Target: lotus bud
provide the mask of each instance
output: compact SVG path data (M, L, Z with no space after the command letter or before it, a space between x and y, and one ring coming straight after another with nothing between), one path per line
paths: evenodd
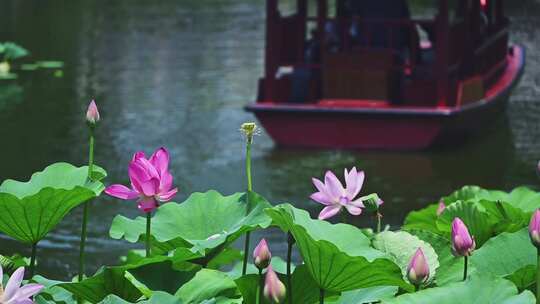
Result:
M437 216L441 216L441 214L445 211L446 207L446 205L445 205L443 200L440 200L438 207L436 212Z
M376 212L379 210L380 206L384 204L384 201L381 199L379 197L376 193L374 193L367 196L363 199L363 203L365 207L365 209L371 212Z
M87 111L86 115L86 119L89 124L94 125L100 120L100 115L96 104L94 100L92 100L89 105Z
M263 269L267 267L270 263L271 259L271 253L268 247L266 240L263 238L256 247L253 252L254 262L255 266L259 269Z
M537 209L532 216L530 221L529 228L529 235L532 243L538 248L540 248L540 209Z
M264 287L263 292L265 297L270 301L274 303L278 303L284 299L286 295L286 288L284 284L280 281L277 275L273 270L271 266L268 267L266 274Z
M430 272L429 270L429 266L421 248L418 248L416 252L413 257L412 257L407 269L407 277L410 282L415 286L419 286L427 281L429 277Z
M452 253L456 256L470 256L474 250L476 245L475 242L474 237L471 236L466 226L460 218L455 218L452 223Z

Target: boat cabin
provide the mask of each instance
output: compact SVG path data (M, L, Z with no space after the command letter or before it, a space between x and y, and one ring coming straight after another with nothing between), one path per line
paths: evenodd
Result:
M265 115L271 112L295 112L297 117L308 112L331 112L340 111L345 115L347 109L366 114L403 114L404 110L410 112L457 110L467 105L487 100L493 87L506 88L500 81L508 70L509 56L522 49L509 48L509 19L504 15L503 0L432 0L432 14L412 15L410 6L418 1L411 0L297 0L291 12L285 13L279 8L284 4L277 0L267 0L265 65L264 76L259 80L257 102L246 109L255 113L272 136L279 143L297 145L298 140L290 140L291 135L279 135L278 129L290 123L274 115ZM350 145L346 143L316 143L300 138L299 145L329 147ZM393 147L390 143L368 145L368 147ZM323 118L302 117L315 123ZM282 126L275 126L277 117ZM518 78L516 72L511 82ZM363 115L362 119L374 117ZM359 116L349 118L358 120ZM314 131L306 129L303 133Z
M316 103L322 101L353 100L378 101L392 104L434 106L454 105L483 97L485 86L489 86L504 67L508 46L508 19L503 15L502 0L433 0L439 11L430 19L412 19L406 0L319 0L315 1L297 0L295 14L284 16L278 9L278 0L267 0L266 58L265 75L260 84L258 100L289 103ZM317 16L310 16L311 5ZM486 83L476 77L481 75L485 78ZM466 88L456 88L463 84ZM458 92L466 94L458 97ZM465 79L470 81L461 83Z

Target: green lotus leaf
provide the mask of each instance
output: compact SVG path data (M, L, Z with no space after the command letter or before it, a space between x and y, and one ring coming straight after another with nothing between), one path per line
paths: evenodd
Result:
M162 292L155 292L150 299L143 301L136 302L138 304L185 304L179 298L170 294ZM134 302L129 302L115 295L109 295L103 300L98 303L103 304L130 304Z
M503 232L515 232L528 225L531 214L532 213L524 211L521 209L517 208L511 204L503 201L495 201L481 200L477 203L481 204L490 215L490 218L493 218L495 223L493 227L494 229L494 234L498 235Z
M96 166L93 175L94 181L88 181L88 166L76 167L67 163L56 163L46 167L43 171L35 173L28 182L22 182L11 180L4 181L0 186L0 230L11 237L25 243L34 244L44 238L63 218L72 209L88 200L97 196L104 190L104 186L100 181L106 174L104 170Z
M429 231L421 230L412 230L408 230L408 232L416 236L420 239L430 244L438 255L439 267L435 276L435 281L438 286L442 286L451 283L461 281L463 277L464 259L454 256L451 251L451 241L448 239ZM469 264L469 273L474 273L474 265Z
M29 51L23 47L13 42L5 42L4 44L0 43L0 53L6 60L10 61L27 56L29 55Z
M234 280L224 273L216 270L207 269L203 269L196 273L194 278L179 288L175 294L177 296L185 303L190 303L195 304L200 303L206 300L210 300L218 297L229 298L239 298L241 297Z
M505 201L514 207L530 213L534 212L536 209L540 208L540 193L536 192L529 188L525 187L518 187L510 192L507 199L503 201Z
M437 234L441 234L442 233L438 228L436 224L438 219L437 212L438 204L434 204L417 211L413 211L408 214L401 229L408 230L421 230L430 231Z
M63 283L62 281L51 280L41 276L37 275L32 278L31 280L44 286L44 289L40 291L37 297L35 297L35 302L38 304L52 303L55 304L72 304L76 303L76 300L71 293L56 285Z
M394 232L390 231L387 231L377 234L373 241L373 246L377 249L387 254L402 270L404 278L406 278L407 272L407 268L411 260L418 248L422 248L423 253L427 260L430 272L430 281L435 277L437 268L439 267L438 255L430 244L407 232L403 231Z
M488 190L475 186L466 186L448 196L443 198L446 204L450 204L459 200L462 201L478 201L482 200L507 202L512 206L526 212L533 212L535 209L540 208L540 193L537 192L527 187L520 187L516 188L509 193L497 190Z
M536 301L534 296L529 290L519 294L516 286L509 281L501 278L481 277L474 276L465 282L454 283L441 287L429 288L415 293L405 294L393 299L381 301L384 304L411 304L426 303L449 304L476 304L480 303L515 304L534 304Z
M437 225L438 229L445 232L450 235L452 222L458 216L466 225L471 235L474 236L476 242L477 248L487 241L494 233L495 227L497 223L496 219L486 210L486 208L476 201L458 201L448 206L447 206L445 210L437 220Z
M521 282L519 288L525 288L534 283L535 278L528 276L526 271L519 274L515 273L530 266L536 266L537 262L537 251L530 241L527 228L514 233L503 233L489 240L478 250L472 255L470 261L479 273L485 273L500 277L514 276L512 281L517 282Z
M356 227L345 224L333 225L325 221L311 219L306 211L295 208L288 204L277 206L266 211L275 224L290 231L296 240L296 244L310 273L319 287L325 290L339 292L375 286L399 286L406 290L412 290L412 286L403 280L401 269L381 252L371 247L369 239Z
M329 304L355 304L374 303L378 303L383 300L393 298L398 291L398 287L394 286L377 286L375 287L366 288L345 292L344 292L338 300L329 302Z
M208 255L209 250L216 249L212 254L216 254L243 234L258 228L267 228L271 222L270 218L262 211L271 206L266 200L254 192L247 193L238 193L228 196L224 196L212 190L205 193L194 193L187 200L180 204L176 203L167 203L159 208L152 220L152 235L154 239L153 246L167 251L178 247L189 247L193 251ZM115 239L123 238L130 242L137 242L145 235L146 219L140 216L133 220L118 215L113 221L110 231L110 236Z
M158 257L146 258L135 263L126 265L101 268L94 276L87 278L80 282L58 282L53 286L58 286L91 303L98 303L110 295L115 295L126 301L131 302L138 300L150 290L152 295L156 291L176 290L183 284L191 280L200 269L200 266L185 262L181 260L177 260L173 257L157 256Z
M460 189L455 191L451 194L447 196L442 198L442 199L447 206L457 201L464 201L473 200L477 201L482 199L487 200L493 201L500 200L505 201L508 195L502 191L490 191L477 186L465 186Z

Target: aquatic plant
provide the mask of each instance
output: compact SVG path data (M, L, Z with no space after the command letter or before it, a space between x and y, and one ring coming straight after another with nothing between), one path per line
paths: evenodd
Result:
M418 248L411 260L407 268L407 277L410 282L415 286L418 291L421 285L428 281L430 273L429 269L429 265L423 252L421 248Z
M251 122L247 122L242 124L240 128L241 132L245 138L246 142L245 159L245 167L247 186L247 191L248 193L253 191L252 183L251 166L251 147L253 142L254 136L259 133L259 128L255 123ZM245 275L247 270L248 254L250 245L250 232L248 231L245 236L244 249L244 257L243 261L242 274ZM249 195L246 204L250 207ZM249 211L249 208L246 210Z
M139 209L147 216L130 219L118 214L114 219L109 234L114 239L121 239L144 246L146 254L134 249L114 266L103 265L95 274L72 281L53 281L38 275L30 277L31 283L45 286L35 299L38 304L71 304L77 302L120 304L133 303L215 303L228 304L251 303L331 303L335 304L366 303L404 304L415 303L479 303L535 303L534 286L539 286L540 193L523 186L508 192L466 186L422 209L409 213L401 228L380 230L380 210L383 202L376 193L358 198L365 175L355 169L345 170L345 187L332 172L325 174L325 182L313 180L318 191L311 198L329 208L320 218L312 218L309 213L290 204L272 204L253 190L251 178L251 144L257 129L253 123L241 127L247 139L246 160L247 192L224 195L212 190L191 195L181 203L170 202L177 191L169 167L169 152L161 147L148 158L141 151L135 154L128 168L131 188L115 183L106 189L107 194L125 200L137 200ZM93 128L100 118L96 105L91 103L87 112L90 135L89 166L77 167L64 163L53 164L24 183L8 180L0 185L0 232L32 246L30 273L34 271L37 245L71 209L98 196L105 188L101 181L106 175L104 170L93 164ZM249 263L249 233L267 228L280 229L287 238L287 261L271 253L267 241L263 238L252 252L253 265ZM362 229L343 222L335 224L325 219L340 212L363 216L373 212L378 218L377 229ZM3 295L11 299L11 290L22 281L22 271L17 269ZM20 257L2 257L0 264L14 268L27 261ZM25 285L18 294L29 297L38 291L38 285ZM84 270L85 224L81 237L81 265ZM291 262L293 246L297 249L301 262L296 265ZM235 243L245 236L243 252L236 248Z
M318 191L310 196L313 200L326 206L319 214L319 219L323 220L334 216L340 212L344 207L351 215L360 215L364 206L362 198L355 199L362 187L364 181L365 175L363 171L357 172L356 167L353 167L350 172L346 168L344 173L346 184L345 188L333 172L327 171L324 178L324 183L316 178L312 178L313 183Z
M94 180L88 180L89 170L88 166L76 167L67 163L56 163L46 167L43 171L35 173L28 182L21 182L13 180L5 180L0 186L0 231L17 240L30 245L32 249L29 273L33 275L35 266L37 246L40 241L74 208L88 200L97 197L106 187L99 181L106 176L106 172L97 166L93 167L92 175Z
M179 189L173 188L173 178L169 170L169 153L164 147L157 149L148 160L143 152L141 151L135 153L129 165L128 171L131 183L132 189L120 184L116 184L109 186L104 192L111 196L126 200L138 199L138 209L146 213L146 256L149 257L151 253L151 226L152 212L160 206L160 204L167 202L175 196Z
M263 292L266 298L274 303L278 303L284 299L286 294L286 290L285 286L279 279L277 275L272 268L272 266L269 266L266 273L265 277L264 290Z
M94 156L95 130L97 122L100 120L100 115L94 99L89 104L86 114L86 119L89 132L89 141L88 164L88 178L90 182L93 178L92 175L94 163ZM90 202L85 202L83 209L83 217L81 231L81 236L79 254L79 263L78 280L81 282L85 273L85 249L87 234L87 225L89 213Z
M43 285L31 283L24 286L21 286L24 276L24 267L20 267L12 274L4 288L4 286L2 282L3 278L3 269L0 264L0 303L5 304L18 304L33 303L31 298L35 295L39 293L44 287Z

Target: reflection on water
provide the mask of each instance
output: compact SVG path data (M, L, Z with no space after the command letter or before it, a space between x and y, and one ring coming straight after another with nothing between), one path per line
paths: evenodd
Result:
M264 38L264 2L251 0L153 1L56 1L4 0L0 4L0 40L13 40L32 50L36 59L51 58L66 61L65 78L28 77L19 81L24 90L16 102L2 103L0 110L2 148L0 152L0 180L7 178L26 179L34 172L53 162L63 160L78 164L85 163L86 133L83 117L88 100L95 96L103 116L98 132L96 160L109 171L108 182L127 182L127 163L135 150L152 151L163 144L171 150L173 174L181 191L176 200L181 201L191 192L214 188L226 194L244 189L243 160L243 142L237 127L243 122L254 118L241 108L255 98L257 78L262 74ZM320 207L306 199L313 190L309 178L323 175L325 170L356 166L366 170L365 192L379 192L385 201L385 222L398 225L406 212L437 200L439 196L465 184L477 184L487 187L508 189L520 184L536 184L534 165L540 151L540 131L535 118L540 112L540 53L533 50L540 40L540 1L522 0L519 4L507 2L514 25L512 39L527 46L529 62L525 76L509 104L508 119L495 122L491 132L478 140L455 147L415 153L295 150L276 148L265 134L255 139L254 188L273 202L293 202L316 213ZM91 261L93 265L114 263L126 249L126 244L108 239L108 229L114 214L137 216L136 204L103 197L95 202L91 219L89 249ZM54 278L65 278L75 273L80 219L77 209L40 246L41 253L47 256L39 268ZM270 231L267 235L277 254L283 254L284 236ZM2 239L2 254L27 249L12 241ZM372 218L360 217L358 224L372 225Z

